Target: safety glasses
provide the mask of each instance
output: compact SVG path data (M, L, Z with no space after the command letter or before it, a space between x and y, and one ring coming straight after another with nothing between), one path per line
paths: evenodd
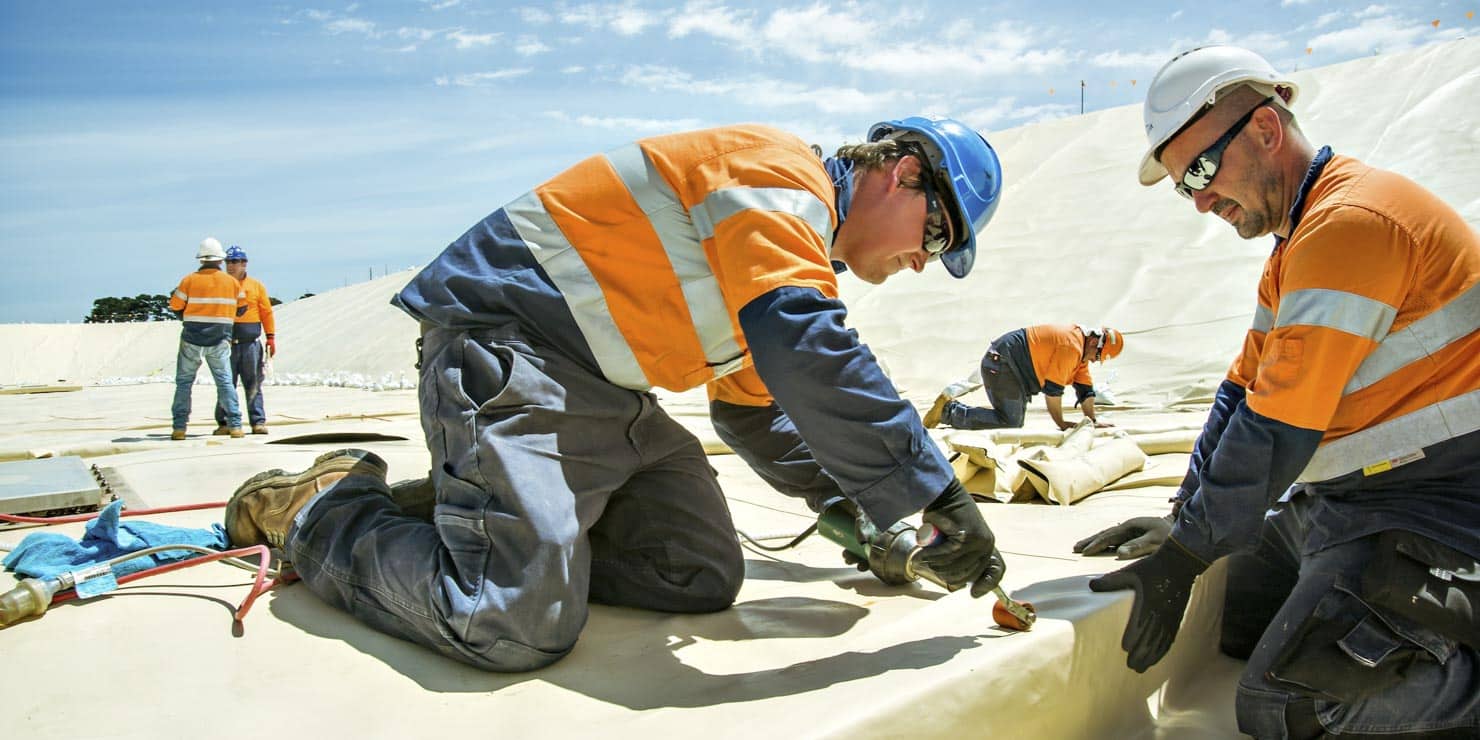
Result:
M926 212L922 240L922 247L931 258L935 258L955 246L953 225L936 190L936 185L932 167L928 158L920 147L915 154L921 161L922 165L921 179L926 200Z
M1175 185L1176 191L1187 199L1194 199L1194 192L1200 192L1210 186L1218 171L1225 150L1248 123L1256 111L1273 101L1274 97L1269 97L1260 102L1237 121L1216 141L1194 159L1182 176L1181 182Z

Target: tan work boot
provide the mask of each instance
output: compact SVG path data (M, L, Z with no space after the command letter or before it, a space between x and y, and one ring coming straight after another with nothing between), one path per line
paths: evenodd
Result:
M229 429L229 435L231 438L238 439L243 438L245 434L242 428L238 427Z
M255 435L266 435L269 433L266 423L260 423L251 425L251 433Z
M366 474L385 479L387 467L383 459L368 450L344 449L321 454L308 469L296 474L274 469L257 474L245 481L232 496L225 509L224 525L233 548L265 543L283 549L294 518L305 503L320 492L349 474Z
M219 425L212 433L213 436L226 436L230 434L231 430L232 429L224 425Z
M935 400L932 406L923 417L923 425L927 428L935 428L939 423L944 409L951 399L946 394L939 394Z
M186 430L182 428L180 429L173 429L171 433L171 440L176 441L181 441L186 439Z

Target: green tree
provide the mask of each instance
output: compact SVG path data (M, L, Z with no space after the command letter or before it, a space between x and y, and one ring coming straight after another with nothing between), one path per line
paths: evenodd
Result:
M141 294L135 297L108 297L95 299L91 313L83 319L85 323L106 323L152 321L174 321L176 317L168 308L169 296L162 294Z

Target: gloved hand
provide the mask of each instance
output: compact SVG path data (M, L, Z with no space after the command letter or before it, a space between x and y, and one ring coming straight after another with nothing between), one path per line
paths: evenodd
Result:
M925 508L922 519L936 529L938 534L934 542L920 552L920 560L943 580L952 592L971 584L972 597L979 597L992 591L1005 574L1005 564L995 546L995 537L982 517L975 502L959 481L953 478L943 493Z
M268 356L271 357L275 356L275 334L266 334L265 340Z
M1073 547L1073 552L1091 556L1106 553L1113 547L1118 560L1127 560L1142 557L1151 553L1167 540L1171 530L1171 517L1136 517L1117 524L1079 541Z
M1142 674L1163 657L1172 644L1180 627L1194 579L1209 566L1171 537L1148 557L1119 570L1089 581L1090 590L1101 592L1132 589L1135 593L1132 611L1122 639L1122 648L1128 652L1127 666Z

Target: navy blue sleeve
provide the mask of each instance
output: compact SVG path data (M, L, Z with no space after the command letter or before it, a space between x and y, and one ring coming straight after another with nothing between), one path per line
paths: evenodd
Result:
M1189 551L1209 562L1253 543L1265 513L1293 482L1308 463L1323 436L1321 431L1299 428L1262 416L1240 402L1201 471L1197 490L1180 508L1170 534Z
M812 510L820 512L823 504L842 495L839 485L826 473L815 459L792 422L776 404L760 407L739 405L716 400L710 403L711 422L718 436L767 483L783 494L804 499Z
M1072 383L1076 393L1075 406L1082 405L1087 398L1095 397L1095 393L1092 385L1081 383Z
M927 434L915 409L902 399L870 351L844 323L847 311L839 300L827 298L814 288L783 286L754 299L738 313L759 376L822 467L879 527L888 527L901 518L922 508L943 493L955 476L938 447Z
M1044 396L1060 397L1064 394L1065 388L1063 385L1050 381L1045 381L1041 389Z
M1191 455L1188 471L1173 500L1184 502L1198 489L1199 473L1204 461L1208 459L1217 445L1233 413L1245 400L1246 390L1230 380L1225 379L1218 388L1203 429L1197 440Z

